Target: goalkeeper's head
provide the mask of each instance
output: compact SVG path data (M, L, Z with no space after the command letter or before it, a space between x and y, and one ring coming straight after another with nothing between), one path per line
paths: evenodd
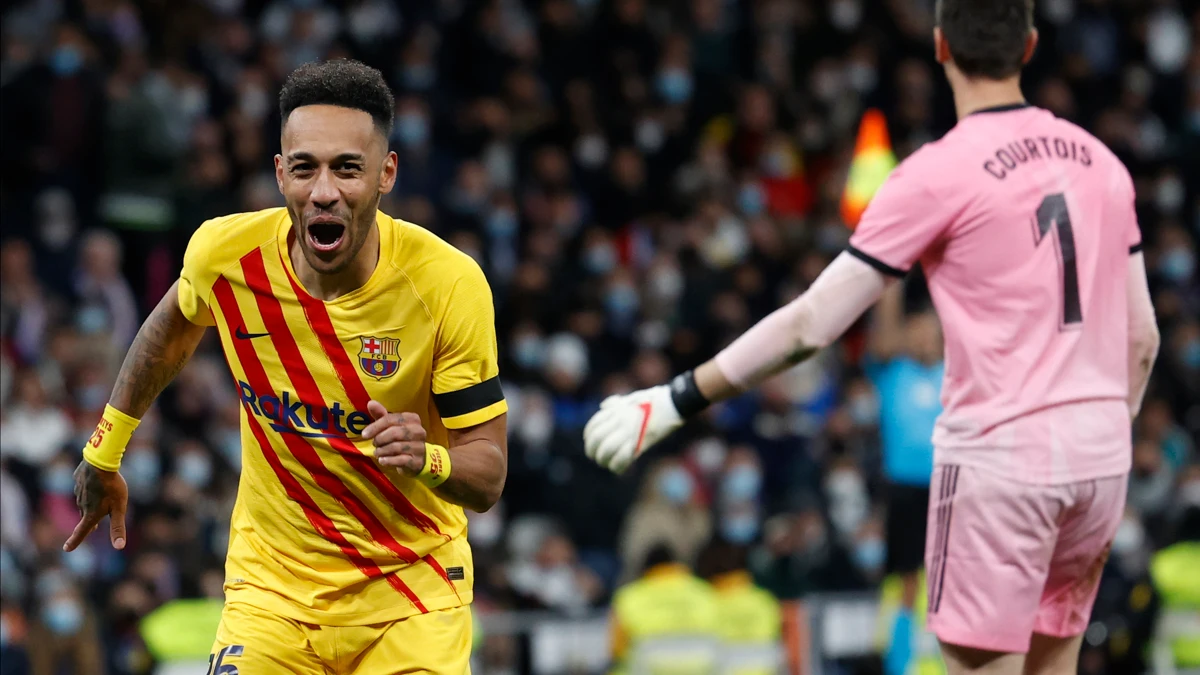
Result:
M1037 32L1033 24L1033 0L938 0L936 7L936 22L934 37L937 61L947 68L948 76L953 70L970 80L1006 80L1019 76L1021 69L1031 58L1037 42Z

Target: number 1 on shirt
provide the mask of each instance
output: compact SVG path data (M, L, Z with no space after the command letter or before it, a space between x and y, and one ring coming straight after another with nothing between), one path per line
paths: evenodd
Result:
M1053 193L1044 197L1037 211L1037 228L1035 232L1035 244L1040 246L1053 226L1058 230L1058 248L1062 278L1063 302L1063 327L1073 326L1082 322L1081 307L1074 236L1065 197L1062 193Z

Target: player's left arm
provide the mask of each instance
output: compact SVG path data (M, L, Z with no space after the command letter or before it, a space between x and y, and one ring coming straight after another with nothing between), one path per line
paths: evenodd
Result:
M449 447L428 443L425 430L419 417L414 413L389 413L379 402L371 401L367 409L376 420L363 431L363 437L375 442L374 456L381 465L394 468L428 486L445 500L476 512L487 512L499 499L505 483L507 464L507 416L505 412L481 423L458 429L449 429Z
M507 405L499 382L497 345L492 294L482 270L469 257L459 254L438 264L438 283L446 283L444 294L430 296L436 326L431 387L433 402L449 437L449 448L427 442L420 418L415 413L388 413L378 402L370 402L369 411L376 420L364 430L363 437L375 441L375 456L381 465L397 468L425 484L446 500L477 512L485 512L499 500L507 474Z

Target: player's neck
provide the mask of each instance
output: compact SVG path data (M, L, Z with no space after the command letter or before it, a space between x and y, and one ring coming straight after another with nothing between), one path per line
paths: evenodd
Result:
M378 225L372 224L365 241L352 262L342 271L328 274L318 272L309 265L294 237L290 237L288 251L299 282L310 295L322 301L332 301L365 285L374 273L379 261L380 253L380 235Z
M1026 103L1020 87L1020 77L1016 76L1002 80L994 80L983 78L967 78L960 73L955 73L952 80L957 116L960 120L977 111L1010 105Z

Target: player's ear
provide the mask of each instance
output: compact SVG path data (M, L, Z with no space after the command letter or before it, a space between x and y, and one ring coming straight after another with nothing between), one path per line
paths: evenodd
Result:
M396 182L398 167L398 159L397 154L393 151L389 151L385 156L382 163L379 187L380 194L387 194L391 192Z
M284 171L284 164L282 156L277 153L274 158L275 172L278 188L281 194L284 194L284 187L283 183Z
M945 64L951 60L950 51L940 27L935 26L933 30L935 53L935 60L940 64Z
M1038 41L1039 35L1036 28L1032 28L1029 33L1026 40L1025 50L1022 61L1022 65L1028 64L1034 55Z

